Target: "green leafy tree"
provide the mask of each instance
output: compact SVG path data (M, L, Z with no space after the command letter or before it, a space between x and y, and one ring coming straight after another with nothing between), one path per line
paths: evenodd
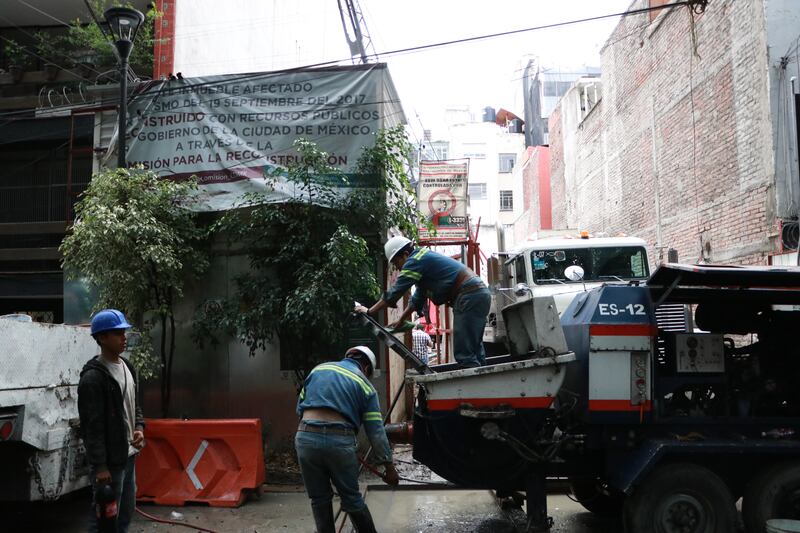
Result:
M76 219L61 247L65 272L73 278L80 276L97 289L99 297L94 310L107 307L118 308L124 311L142 333L142 340L133 350L133 359L145 377L153 373L154 366L160 369L162 408L165 417L169 407L172 367L175 351L175 329L174 304L182 294L186 282L197 277L206 269L208 261L204 246L204 231L198 223L196 215L185 207L197 185L192 182L177 182L159 179L155 173L137 169L114 169L96 174L76 207ZM149 334L155 320L160 326L160 362L155 363Z
M235 336L247 345L252 353L263 348L277 335L284 355L288 353L299 378L323 357L329 357L331 348L344 340L346 320L352 310L354 298L377 298L380 288L375 278L376 262L381 255L385 231L395 226L413 238L416 230L417 213L407 173L411 150L402 127L379 132L374 146L364 149L355 168L356 177L348 177L326 163L328 155L310 141L301 138L294 145L300 161L289 165L282 177L298 191L290 202L270 203L261 195L250 195L243 209L231 211L219 221L217 229L247 252L251 269L236 279L236 293L231 299L206 303L199 308L194 325L194 338L200 345L209 340L216 343L220 334ZM342 186L349 187L349 194L342 194Z
M53 63L70 68L78 64L86 64L102 70L116 68L117 62L113 44L93 18L87 16L86 20L78 18L72 20L65 34L56 36L48 32L39 32L35 33L38 55ZM153 69L155 25L163 14L153 7L154 2L145 13L145 21L139 30L129 60L131 67L136 74L150 76ZM89 3L96 15L100 18L108 7L117 6L135 7L127 2L100 0L90 0Z

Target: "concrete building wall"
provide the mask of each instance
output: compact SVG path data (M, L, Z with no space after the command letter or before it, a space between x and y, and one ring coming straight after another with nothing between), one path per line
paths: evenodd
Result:
M500 154L513 154L519 163L524 150L524 133L509 133L507 128L502 127L493 122L468 122L453 125L448 129L449 151L450 159L469 158L469 184L486 184L486 199L481 199L473 195L470 197L469 214L472 224L477 224L479 219L481 227L479 238L482 250L487 256L497 251L497 239L494 228L498 224L502 226L511 227L522 212L522 185L521 168L516 168L511 172L500 172ZM500 211L500 191L512 191L513 209L506 211Z
M766 263L766 256L775 250L775 173L767 69L765 19L762 0L710 2L706 13L692 17L682 8L661 11L651 23L646 13L623 18L602 51L602 99L588 115L580 116L575 90L567 94L551 117L551 133L554 227L573 227L614 235L621 232L643 238L650 244L651 261L665 259L668 247L676 248L682 261ZM631 8L645 7L646 1L638 0Z
M349 50L345 41L336 3L322 0L307 0L300 2L289 0L226 0L223 5L217 0L173 0L175 8L174 63L172 72L180 72L186 77L236 73L263 72L349 57Z
M293 370L281 367L280 346L277 336L264 350L257 350L252 356L245 344L229 338L222 338L218 346L206 344L202 349L192 341L192 319L198 306L207 302L232 296L236 293L235 277L247 271L249 264L248 256L226 251L223 245L219 243L205 276L185 290L184 296L176 305L176 352L174 360L172 380L173 385L169 416L184 418L261 418L265 436L265 442L270 449L291 447L298 420L295 411L300 384ZM402 382L405 371L403 360L383 349L378 355L380 368L371 380L377 391L384 414L387 407L387 387L390 375L393 383ZM160 417L160 387L157 379L142 384L143 408L146 417ZM401 419L404 415L403 403L399 403L393 419ZM329 360L340 360L344 355L340 353L332 353ZM157 327L152 334L154 339L159 339L160 331Z

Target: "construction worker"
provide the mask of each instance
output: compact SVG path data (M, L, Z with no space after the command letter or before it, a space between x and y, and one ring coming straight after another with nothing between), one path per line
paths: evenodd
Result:
M347 350L344 360L319 364L308 374L298 400L297 412L301 419L295 439L295 445L303 479L311 504L317 533L333 533L335 529L331 483L336 487L344 511L348 513L356 531L360 533L376 533L373 520L360 492L358 482L359 468L356 437L359 427L363 425L372 446L375 463L385 465L384 482L396 486L400 480L392 461L392 453L384 428L377 394L369 379L376 365L375 355L367 346L357 346Z
M91 334L100 347L100 354L89 360L81 371L78 389L78 404L81 432L86 451L94 497L102 485L111 484L116 497L117 519L116 532L126 533L135 508L135 457L144 445L144 421L137 391L137 374L132 364L120 355L126 348L126 330L132 327L127 321L123 313L114 309L106 309L95 314L91 322ZM90 532L98 531L98 518L93 505L89 527Z
M490 293L480 277L458 261L425 248L414 247L412 241L402 236L394 236L384 246L386 258L400 273L395 283L367 313L375 315L386 307L394 307L399 299L415 284L416 289L408 305L398 320L388 326L393 327L404 322L415 311L421 314L427 297L437 305L446 303L454 309L454 333L453 342L455 359L462 368L467 368L485 365L485 354L482 338L491 303Z

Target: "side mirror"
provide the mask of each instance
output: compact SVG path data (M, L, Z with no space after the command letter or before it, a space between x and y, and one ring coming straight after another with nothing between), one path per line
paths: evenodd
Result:
M577 265L573 265L565 268L564 274L566 278L572 281L579 281L583 280L585 272L583 268Z
M523 283L518 283L515 288L515 295L520 296L524 296L528 293L530 292L530 288L527 284Z

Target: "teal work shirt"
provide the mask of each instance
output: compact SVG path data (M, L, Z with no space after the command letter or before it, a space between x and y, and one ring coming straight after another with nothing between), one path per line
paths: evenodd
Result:
M297 414L302 417L304 409L323 408L335 410L345 418L352 429L357 432L362 424L373 448L373 457L377 463L387 463L392 461L392 452L384 428L377 392L361 371L358 363L350 359L344 359L340 361L324 363L315 367L306 378L298 400Z
M459 273L468 269L463 264L456 260L425 248L415 248L406 260L400 273L394 285L384 293L383 298L391 307L395 306L397 301L409 290L412 285L416 285L417 289L412 297L411 303L416 312L422 312L424 302L427 297L437 305L447 303ZM469 281L463 284L467 285Z

